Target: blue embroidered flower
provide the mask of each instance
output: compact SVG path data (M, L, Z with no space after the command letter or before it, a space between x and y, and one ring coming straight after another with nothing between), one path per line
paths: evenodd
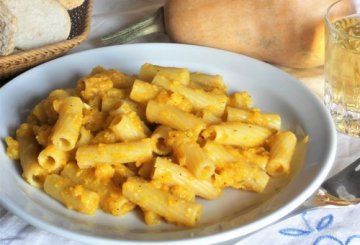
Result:
M328 241L332 241L337 242L334 244L346 245L359 244L360 242L360 235L353 235L348 238L344 244L342 241L335 237L330 235L323 235L321 236L320 236L315 240L313 244L316 245L324 244L328 244ZM357 243L350 243L353 241L355 242L355 239L358 240ZM323 243L319 243L324 240L326 240L327 241Z
M320 231L326 228L332 224L333 220L333 215L330 214L330 215L325 216L321 218L316 227L316 230L319 231Z
M332 214L327 215L323 217L319 220L314 229L310 224L306 218L306 211L301 216L305 226L305 229L293 228L287 228L279 230L280 235L295 237L302 237L307 236L314 232L319 232L324 230L332 224L334 220L334 218ZM353 245L357 242L356 244L360 244L360 235L356 235L349 236L345 242L345 243L339 239L332 235L321 235L317 237L313 243L313 245L323 245L331 243L331 244L348 245Z

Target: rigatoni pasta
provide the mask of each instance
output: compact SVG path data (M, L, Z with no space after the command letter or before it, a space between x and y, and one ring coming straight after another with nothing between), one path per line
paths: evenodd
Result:
M19 157L22 169L22 176L29 184L38 188L42 188L45 178L48 173L46 169L41 167L38 161L38 156L41 150L40 146L36 140L32 130L31 125L27 123L22 123L16 132L16 138L18 142L19 152Z
M157 181L163 183L170 185L178 185L186 187L191 190L193 190L195 194L206 199L210 200L215 199L219 197L221 192L219 188L216 188L211 180L201 180L193 176L188 169L177 164L176 164L168 159L157 157L155 162L153 174L152 179Z
M47 146L39 153L38 158L39 165L45 169L49 172L53 173L58 172L65 166L69 158L69 152L61 150L50 144L50 145Z
M64 167L60 175L69 179L75 183L81 185L90 190L98 193L99 197L99 204L102 210L116 216L123 215L129 212L134 209L135 205L122 195L120 186L115 185L111 178L113 176L107 176L99 175L97 171L98 170L98 166L93 169L80 169L76 164L70 163ZM114 169L110 167L112 170Z
M179 163L179 165L184 166L198 179L210 179L214 175L215 171L215 163L211 159L197 143L192 139L182 135L178 135L174 140L172 144L174 155L177 159Z
M20 159L23 177L29 184L41 189L67 207L86 214L94 214L98 209L115 216L123 216L134 210L141 212L146 224L155 225L164 220L178 225L195 226L201 218L202 208L198 198L213 200L221 197L223 188L231 188L258 193L265 191L271 178L288 175L291 171L291 161L298 141L292 132L281 130L281 119L279 114L263 112L253 107L250 95L245 91L236 91L229 95L222 76L189 71L185 68L159 66L147 63L140 68L139 76L129 75L117 70L97 67L88 75L79 79L73 89L56 89L34 107L25 123L21 124L16 132L16 138L6 137L7 153L11 159Z
M152 158L152 146L150 138L146 138L140 140L134 141L117 143L109 144L101 144L87 145L81 146L77 149L76 153L76 157L77 165L82 169L93 167L98 163L117 164L121 164L125 163L136 162L140 163L148 161Z
M127 113L119 114L115 115L113 119L111 120L109 128L113 131L118 140L125 141L130 141L143 139L148 137L150 133L149 129L136 113L137 112L131 111Z
M147 105L146 110L146 116L149 122L161 124L177 130L185 131L188 130L194 131L197 134L206 127L206 123L199 117L195 116L195 115L182 110L177 107L171 105L160 103L154 100L150 100Z
M184 199L179 198L165 191L156 188L150 183L138 178L130 177L123 185L123 194L130 200L144 209L153 211L163 217L169 222L181 225L194 226L200 217L202 211L202 207L199 203L188 201Z
M240 92L235 92L233 93L229 96L228 105L233 107L243 109L247 109L251 108L252 99L251 98L250 94L245 91L238 91Z
M226 92L227 87L223 80L223 77L220 75L213 75L196 72L192 72L194 73L190 73L190 85L191 87L204 89L205 91L209 91L218 90L224 92Z
M161 126L156 127L151 136L152 143L153 145L153 151L157 154L162 156L164 155L168 155L171 151L171 146L166 143L167 140L171 131L174 131L171 128L163 125L159 125Z
M212 112L217 116L221 116L224 112L227 100L227 95L220 93L211 93L201 89L195 89L184 85L177 81L173 81L168 79L161 74L157 74L152 81L152 83L172 92L181 94L182 95L189 100L196 110L199 111L206 109Z
M255 124L261 126L271 129L278 130L280 130L281 126L281 119L280 115L272 113L265 113L259 112L261 111L257 109L247 110L241 109L228 106L226 110L227 121L238 121L242 122Z
M136 79L134 83L131 90L129 97L136 102L145 103L152 99L156 97L156 96L161 90L161 88L159 86L146 82Z
M185 68L169 67L160 66L147 63L146 63L141 66L139 73L139 78L145 81L152 81L155 76L159 73L166 77L168 79L177 81L185 85L188 85L190 80L190 75L189 70Z
M244 190L258 192L262 192L265 188L270 178L268 174L257 166L246 162L242 162L232 162L228 163L218 170L218 174L215 177L215 184L218 188L231 187Z
M50 136L50 140L53 145L57 148L61 150L68 151L74 148L78 138L83 116L83 103L79 97L72 96L61 100L55 100L53 104L54 110L59 114L58 119L52 130L52 134Z
M59 201L65 204L69 209L73 209L80 212L87 214L94 214L98 208L99 202L99 195L95 192L89 190L80 185L75 184L69 179L56 174L47 175L44 184L44 188L45 192Z
M270 142L270 158L266 168L268 173L272 176L287 175L290 173L290 167L291 159L294 153L297 141L295 134L289 131L285 131L283 132L279 132L278 134L274 135Z
M261 145L265 143L265 140L269 138L273 133L270 129L252 124L239 122L225 122L215 125L211 125L202 132L202 136L206 139L213 141L220 144L237 146L242 147L253 147Z

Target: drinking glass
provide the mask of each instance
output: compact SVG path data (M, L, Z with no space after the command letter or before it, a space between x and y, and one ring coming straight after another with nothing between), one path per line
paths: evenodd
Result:
M360 15L358 6L347 0L340 0L331 5L327 10L325 17L325 29L326 33L325 40L325 82L324 101L331 114L339 132L355 136L360 137Z

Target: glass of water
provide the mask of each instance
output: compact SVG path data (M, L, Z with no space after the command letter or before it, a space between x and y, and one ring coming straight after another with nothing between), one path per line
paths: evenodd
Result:
M325 104L330 111L339 132L355 136L360 137L360 19L359 6L354 2L347 0L340 0L329 7L325 16L326 43L325 60L325 92L324 96Z

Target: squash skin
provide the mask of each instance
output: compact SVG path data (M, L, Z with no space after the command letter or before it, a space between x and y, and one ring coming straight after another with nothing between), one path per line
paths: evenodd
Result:
M171 40L175 42L199 45L223 49L239 53L272 63L293 68L308 68L324 65L324 38L325 34L324 25L324 17L326 9L337 0L222 0L168 0L165 5L164 12L166 30ZM347 13L355 8L351 0L344 0L348 2L348 7L341 11Z

